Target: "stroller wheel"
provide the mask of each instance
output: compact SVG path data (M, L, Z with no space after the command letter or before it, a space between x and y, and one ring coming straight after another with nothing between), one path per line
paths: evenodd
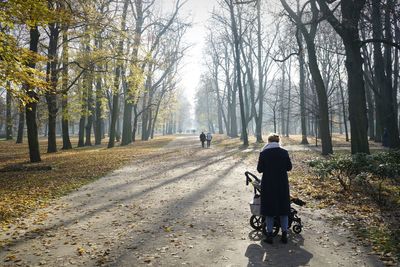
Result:
M302 226L297 224L292 227L292 228L295 233L298 234L302 231Z
M250 219L250 224L253 229L257 230L261 230L265 220L266 219L262 216L252 215Z

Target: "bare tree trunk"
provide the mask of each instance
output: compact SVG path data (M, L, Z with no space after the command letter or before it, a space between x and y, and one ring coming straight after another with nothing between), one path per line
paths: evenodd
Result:
M132 100L133 96L129 89L125 93L125 100L124 107L122 137L121 145L128 145L133 141L132 137L132 113L133 105ZM143 12L143 5L142 0L136 0L135 3L136 10L135 33L133 48L132 59L135 66L138 64L138 53L141 42L142 29L144 21ZM134 88L134 91L138 89Z
M12 98L10 89L11 83L9 82L7 82L7 86L9 89L10 90L6 90L6 140L12 140L13 136L12 132L13 126L12 116L11 112L12 104Z
M285 135L285 113L284 96L286 79L285 64L284 62L281 67L282 69L282 74L281 87L279 92L280 104L279 109L280 115L280 133L281 135Z
M342 38L346 54L346 67L348 76L349 115L351 130L351 150L352 154L359 153L365 153L369 154L369 148L367 128L366 99L362 66L363 62L360 49L359 36L359 29L358 25L361 16L361 12L365 4L365 0L351 1L340 1L342 17L341 22L337 19L324 0L317 0L324 15L335 30Z
M22 110L22 105L21 105L19 113L19 116L18 131L16 143L19 144L23 143L24 128L25 120L25 114L23 108Z
M219 134L223 134L224 133L223 128L223 121L222 123L223 118L222 113L223 113L220 93L219 89L218 78L218 64L214 64L215 66L215 74L214 81L217 98L217 107L218 125L218 130Z
M319 114L318 118L319 124L319 133L321 137L322 145L322 155L333 154L332 146L331 135L329 131L329 113L327 100L327 96L325 86L320 72L316 55L315 43L314 41L317 28L316 22L318 17L318 10L316 6L315 0L311 0L311 9L314 23L311 24L310 30L308 30L294 11L288 5L285 0L280 0L282 4L291 17L295 20L297 25L301 31L305 40L307 44L308 55L309 61L309 68L314 82L316 87L316 91L318 100L318 106Z
M69 56L68 30L68 26L64 25L62 31L63 47L62 58L63 69L62 72L62 133L63 145L62 149L71 149L72 147L69 134L69 121L68 98L68 87L69 73L68 75L69 70L68 66Z
M78 147L83 147L84 145L85 131L85 125L87 114L87 93L86 89L88 89L84 86L82 86L82 81L78 81L78 87L80 88L81 100L80 98L81 103L80 118L79 122L78 137ZM88 75L85 72L84 76ZM83 80L85 80L85 77L83 77Z
M288 94L287 107L287 111L286 128L286 137L289 137L290 118L290 114L291 98L291 62L289 59L288 81Z
M33 101L28 102L25 109L26 111L26 118L27 128L28 142L29 148L30 162L40 162L41 160L39 146L38 137L38 133L36 121L37 103L38 97L34 89L28 83L25 88L26 88L26 93ZM30 28L30 49L33 53L37 53L38 51L39 35L40 37L39 31L37 26L35 26ZM34 69L36 66L34 59L28 63L28 67Z
M102 100L104 95L102 85L102 76L99 72L97 75L96 73L96 90L95 94L96 98L95 103L95 125L94 129L95 141L95 145L101 145L102 135L104 131L103 127L102 108ZM103 37L99 36L97 42L98 49L101 50L102 48L102 38ZM99 71L103 68L100 65L96 67Z
M118 60L116 65L114 81L113 95L112 106L113 104L112 110L109 139L108 148L112 148L115 144L116 128L116 124L118 119L119 107L120 76L122 71L123 63L121 60ZM121 21L121 31L125 31L126 25L126 20L128 5L130 2L129 0L125 0L123 10ZM122 56L123 52L124 44L124 36L120 36L119 43L117 49L117 53L118 57Z
M338 70L338 75L339 85L341 100L342 106L343 122L345 130L346 141L349 142L350 140L349 141L348 127L347 122L348 118L347 115L345 102L344 91L341 81L340 72L339 68Z
M300 31L296 36L297 42L299 49L299 54L298 58L299 62L299 69L300 83L299 82L300 103L301 126L302 139L301 144L309 144L308 140L307 139L307 134L306 113L305 92L305 63L304 52L305 54L302 38Z
M137 112L138 114L137 109L137 104L135 104L134 106L133 104L134 117L132 133L132 142L135 142L136 140L136 133L137 127L139 114L138 116Z
M258 114L256 122L256 138L258 143L263 143L262 132L263 111L264 95L264 82L263 78L264 78L262 62L262 53L261 18L261 0L258 0L257 3L257 57L258 79Z
M241 119L241 133L242 131L241 138L243 139L243 143L244 147L249 145L247 133L247 129L245 112L243 91L241 78L240 57L240 50L239 45L240 39L239 39L237 26L235 18L234 9L234 5L233 0L229 0L229 4L228 2L230 12L232 33L234 37L235 65L236 63L236 77L239 94L239 100Z
M57 107L57 95L58 69L58 52L59 26L54 23L49 23L49 33L50 31L49 41L48 56L49 60L47 64L47 79L50 84L50 90L46 94L46 98L48 110L48 144L47 153L53 153L57 151L56 138L56 124L58 108Z
M95 109L93 95L93 64L90 64L90 66L87 72L87 75L85 75L84 85L86 89L85 89L87 93L87 120L85 128L86 139L85 142L85 146L90 146L92 145L91 140L91 135L94 117ZM90 48L88 43L87 45L88 45L87 49L88 53L89 53Z
M393 90L394 110L396 119L396 123L399 129L400 127L399 112L399 105L397 97L399 90L400 68L400 54L399 49L395 49L394 60L394 68L393 75L394 79L393 84ZM400 44L400 18L396 12L394 12L395 38L395 42L399 44Z
M394 97L394 92L397 92L397 87L394 91L392 83L393 71L392 65L393 63L392 53L392 49L391 45L387 44L385 46L385 63L386 75L384 91L383 95L385 100L384 106L385 110L385 115L384 125L387 130L388 134L388 146L395 149L400 148L400 144L399 129L397 123L397 112L395 108L397 104L396 101L398 101ZM394 7L393 0L387 0L387 5L385 13L385 40L391 42L393 41L393 37L391 21L391 13L394 12Z
M369 139L371 140L375 140L375 133L374 135L375 126L374 119L375 109L372 96L372 89L368 86L370 85L366 84L366 96L368 108L368 123Z

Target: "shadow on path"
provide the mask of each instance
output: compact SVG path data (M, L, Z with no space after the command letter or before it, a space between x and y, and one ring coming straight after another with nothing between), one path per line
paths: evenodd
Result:
M81 210L77 214L71 215L67 220L63 220L46 226L28 231L23 235L14 237L12 241L7 244L7 248L11 249L28 240L37 238L40 236L44 236L50 232L61 228L70 226L79 221L93 217L101 212L118 205L118 203L104 201L104 196L100 194L104 192L121 191L121 188L137 183L139 179L129 179L129 182L113 184L102 189L96 188L89 193L96 193L96 195L91 197L91 203L82 202L81 198L86 195L87 190L70 195L68 201L74 203L80 203L82 204L70 206L69 209L71 208ZM186 161L157 171L161 173L171 169L178 168L187 164L191 165L195 168L191 168L184 173L179 175L175 175L167 178L158 180L154 185L150 184L143 190L135 192L120 193L119 197L115 199L119 202L129 201L143 197L143 196L156 190L175 183L179 181L190 180L192 175L212 165L218 164L222 161L229 158L239 152L237 150L222 154L219 152L208 156L208 161L206 156L204 157L200 164L198 163L194 165L192 161ZM213 187L210 185L205 186L204 190L208 190ZM229 173L228 170L234 168L230 165L226 172ZM203 193L197 192L197 194L205 194ZM119 176L120 174L115 175Z
M275 238L273 245L262 242L259 244L250 244L247 248L245 255L248 259L248 266L282 266L288 267L305 266L309 263L313 256L314 255L303 248L304 240L301 235L293 235L290 239L288 244L283 244L279 243L279 238Z

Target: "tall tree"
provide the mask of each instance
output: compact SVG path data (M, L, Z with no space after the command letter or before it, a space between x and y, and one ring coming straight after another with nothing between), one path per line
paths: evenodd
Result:
M132 136L132 122L133 100L133 91L138 90L138 88L130 88L134 85L132 83L128 83L126 88L125 95L124 105L123 124L121 145L128 145L133 141ZM144 18L143 1L141 0L135 0L134 3L135 5L133 9L135 13L135 28L133 45L132 60L133 69L137 69L139 62L139 47L141 46L143 29ZM154 2L150 2L152 3L147 7L146 6L146 10L152 6ZM137 73L132 74L137 76Z
M241 118L241 138L245 147L249 145L246 120L244 102L244 96L242 82L242 78L240 58L241 58L240 53L240 40L238 28L235 16L234 5L233 0L224 0L227 5L228 5L230 14L231 24L231 29L234 39L234 51L235 55L236 75L236 84L238 88L239 96L239 102Z
M123 56L124 42L125 38L126 38L125 34L121 34L119 38L120 38L118 42L117 49L117 58L116 63L114 80L113 89L111 122L110 124L109 137L108 148L112 148L115 144L116 130L116 125L118 120L119 104L120 85L121 79L120 80L121 73L123 66L123 62L121 58ZM126 21L128 6L130 2L129 0L125 0L124 2L121 19L121 24L120 29L121 33L125 32L126 28Z
M62 56L62 67L63 65L62 74L61 98L62 114L61 122L62 124L62 134L63 144L62 149L71 149L72 147L69 134L69 122L68 97L69 65L69 53L68 30L68 26L65 22L62 27L62 49L63 47Z
M27 103L25 108L26 114L27 131L29 148L30 162L40 162L41 160L39 147L38 134L36 119L37 106L38 96L35 90L31 84L26 84L26 94L30 97L31 101ZM31 26L30 31L30 50L34 53L38 53L39 33L38 26ZM36 65L36 59L31 59L27 64L29 68L35 69Z
M315 37L317 29L318 17L318 12L315 0L308 1L311 7L312 18L310 22L310 29L308 30L300 15L299 17L290 7L285 0L280 0L283 6L290 16L295 21L296 25L300 30L307 45L309 64L309 68L314 82L317 94L319 117L318 115L319 127L319 133L321 137L322 147L322 154L326 155L333 153L331 137L329 129L329 120L328 103L326 90L317 61L315 43Z
M299 76L300 78L299 83L300 105L301 129L302 137L301 145L302 144L308 144L307 135L306 113L305 89L305 53L302 36L299 30L297 30L296 33L296 38L299 50L298 56L299 66ZM299 13L299 9L298 10L298 15ZM298 6L299 7L299 3Z
M336 17L334 13L330 8L326 0L317 0L321 10L327 20L335 30L342 38L346 54L346 65L348 80L349 114L351 133L351 153L369 153L368 135L367 128L366 98L365 93L364 80L362 67L363 63L361 55L360 39L359 34L359 25L361 14L365 4L366 0L344 0L340 1L341 13L342 18L341 21Z
M47 77L46 79L50 85L49 89L46 93L46 97L48 112L48 144L47 153L57 152L56 137L56 122L58 109L57 106L57 94L58 72L58 43L60 30L60 26L58 22L53 21L48 24L49 30L49 39L48 54L47 73ZM59 4L49 0L48 3L50 10L59 10Z

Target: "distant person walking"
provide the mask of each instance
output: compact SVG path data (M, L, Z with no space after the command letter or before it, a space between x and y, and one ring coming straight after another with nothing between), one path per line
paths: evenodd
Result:
M202 146L202 148L204 148L206 139L206 136L203 131L200 135L200 139Z
M206 136L207 144L207 148L210 148L212 137L211 133L209 131Z

